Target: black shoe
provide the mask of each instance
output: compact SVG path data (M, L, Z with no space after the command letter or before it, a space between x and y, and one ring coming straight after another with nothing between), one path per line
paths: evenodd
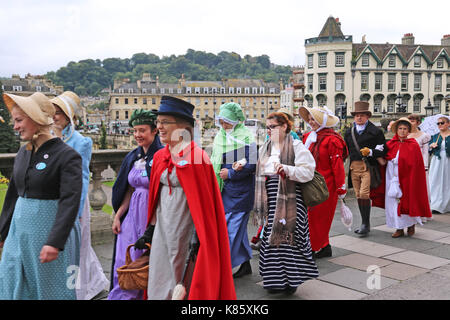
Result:
M366 236L370 231L370 218L371 204L370 199L357 199L360 212L362 220L362 223L360 228L355 230L355 234L356 233L362 236Z
M328 244L328 245L324 247L320 250L319 251L314 253L314 258L318 259L326 257L331 257L332 255L332 250L330 244Z
M432 210L432 214L442 214L442 213L436 210Z
M284 290L286 294L290 295L294 294L297 290L297 287L291 287L289 286Z
M247 261L242 264L237 272L233 274L233 278L239 278L246 275L252 274L252 272L251 265L249 261Z

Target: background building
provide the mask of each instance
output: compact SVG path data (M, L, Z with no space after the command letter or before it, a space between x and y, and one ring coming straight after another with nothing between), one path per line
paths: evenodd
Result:
M367 43L364 36L361 43L353 43L352 35L344 35L341 30L341 24L338 18L329 17L318 37L305 40L306 63L305 70L306 91L305 98L309 106L321 106L326 105L338 115L341 107L347 105L347 113L351 112L355 102L361 100L369 102L371 110L375 118L405 112L425 115L425 108L430 100L434 113L448 113L450 98L450 35L445 35L442 39L440 45L417 45L412 33L405 34L400 44L373 44Z
M240 104L247 118L263 120L271 112L280 108L280 92L283 88L282 84L268 83L258 79L224 79L220 81L186 81L183 75L175 84L165 83L160 83L158 77L154 79L148 74L143 74L142 79L132 83L127 79L116 80L110 96L109 111L110 122L114 125L127 128L129 118L134 110L139 108L150 109L158 109L162 96L169 95L184 99L195 106L194 117L204 126L212 125L216 114L218 114L220 105L227 102L235 102Z

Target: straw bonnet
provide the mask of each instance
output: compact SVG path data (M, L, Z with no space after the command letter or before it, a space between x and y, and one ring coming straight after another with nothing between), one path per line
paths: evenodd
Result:
M15 105L17 105L27 115L34 121L40 125L44 126L53 124L53 116L55 113L55 109L53 105L50 101L45 95L40 92L35 92L30 96L26 97L10 94L4 93L3 95L4 101L10 113Z
M358 113L364 113L369 115L370 118L372 115L371 111L369 109L369 103L364 101L357 101L356 103L355 101L354 111L351 112L351 115L354 116Z
M65 91L60 95L50 100L50 102L51 102L61 108L68 118L72 120L76 113L80 108L80 99L77 94L71 91Z
M394 122L391 126L391 130L395 135L397 132L397 128L400 122L406 122L410 124L410 129L412 126L411 121L406 117L402 117L400 118Z
M339 118L333 114L331 110L330 110L325 106L323 107L315 107L311 108L307 107L300 107L299 110L299 114L302 119L307 123L308 123L308 113L309 115L310 113L313 118L321 127L325 127L330 128L336 126L339 122ZM323 123L325 118L326 118L326 122L325 124Z

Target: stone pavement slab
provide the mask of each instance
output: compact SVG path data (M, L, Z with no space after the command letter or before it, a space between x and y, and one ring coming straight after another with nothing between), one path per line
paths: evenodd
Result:
M403 249L385 245L355 237L345 235L339 236L330 238L330 242L331 246L335 246L359 253L376 257L380 257L403 251L405 250Z
M427 269L421 268L410 265L399 263L392 263L386 266L381 267L381 275L394 279L403 281L414 277L430 271Z
M350 268L345 268L332 273L330 273L318 279L324 281L331 283L368 294L373 294L379 290L386 288L394 284L397 284L399 281L384 277L381 274L379 280L379 288L372 288L371 276L374 274L371 272L365 272L358 270Z
M314 279L307 281L300 286L296 291L295 295L305 300L358 300L364 298L367 294L340 286L330 283Z
M329 259L330 262L341 265L360 270L366 271L368 267L372 265L376 265L380 267L383 267L393 263L392 261L380 258L365 255L357 253L353 253L348 255L335 258Z
M417 252L407 250L405 251L386 256L383 258L388 259L402 263L408 264L422 268L429 269L434 269L445 265L450 264L450 260L437 257Z

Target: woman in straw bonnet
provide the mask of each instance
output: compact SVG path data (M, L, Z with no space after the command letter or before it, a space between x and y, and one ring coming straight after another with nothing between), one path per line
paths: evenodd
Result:
M252 254L248 239L247 228L250 212L253 208L254 198L255 175L257 151L253 133L243 125L245 117L239 103L226 103L220 106L220 112L216 119L217 124L220 129L214 140L211 159L221 191L224 206L230 244L232 267L242 266L232 277L237 278L252 273L250 262Z
M319 258L332 256L332 251L329 241L329 233L337 204L338 197L343 198L346 192L344 162L348 155L347 147L342 137L331 128L335 126L339 123L339 118L333 115L331 111L326 107L317 107L311 108L305 107L301 107L298 112L302 118L313 130L303 136L305 147L310 150L316 162L316 170L324 176L329 193L329 198L324 202L316 206L308 208L309 225L312 250L316 252L315 257Z
M415 139L407 137L411 131L412 125L408 118L403 117L392 123L391 130L395 135L387 144L388 151L384 158L387 162L385 177L385 200L386 226L397 229L392 235L393 239L404 236L404 228L407 228L407 235L412 236L415 232L415 224L422 224L421 217L431 218L431 211L429 206L425 172L423 159L421 150Z
M112 201L115 213L112 229L116 237L114 247L113 262L112 260L113 269L111 273L111 288L108 299L113 300L139 300L144 298L143 291L139 290L122 290L118 283L117 269L125 264L126 250L129 245L135 243L145 232L147 225L148 197L149 189L149 179L152 168L154 154L163 147L160 141L155 122L156 118L156 114L149 110L139 109L134 111L130 118L129 125L133 130L138 147L127 154L123 161L113 188ZM136 245L134 249L129 252L133 261L144 253L145 246ZM151 243L151 234L149 241Z
M292 295L304 281L318 277L318 270L312 256L309 234L308 218L299 183L304 183L313 179L315 167L315 160L300 140L293 139L290 134L292 123L284 113L276 112L269 115L266 122L270 138L260 148L256 171L255 204L255 211L259 219L259 223L264 226L260 252L260 274L263 278L263 287L270 293L284 292Z
M50 131L55 111L53 104L42 93L37 92L27 98L10 94L2 95L14 121L14 129L27 144L21 148L16 155L12 177L9 185L0 219L0 241L4 245L0 267L0 299L76 299L76 283L80 245L80 226L77 218L82 190L82 160L79 154L60 139L53 136Z
M92 153L92 142L91 138L82 136L75 128L76 113L81 109L79 97L73 92L67 91L50 100L53 104L55 108L55 115L53 116L54 124L53 128L56 135L81 155L82 159L82 176L83 180L81 200L78 215L80 219L81 231L80 265L79 276L79 284L76 291L78 300L90 300L107 288L109 282L103 272L102 266L95 253L91 245L90 218L90 208L88 196L88 191L90 176L89 166Z

